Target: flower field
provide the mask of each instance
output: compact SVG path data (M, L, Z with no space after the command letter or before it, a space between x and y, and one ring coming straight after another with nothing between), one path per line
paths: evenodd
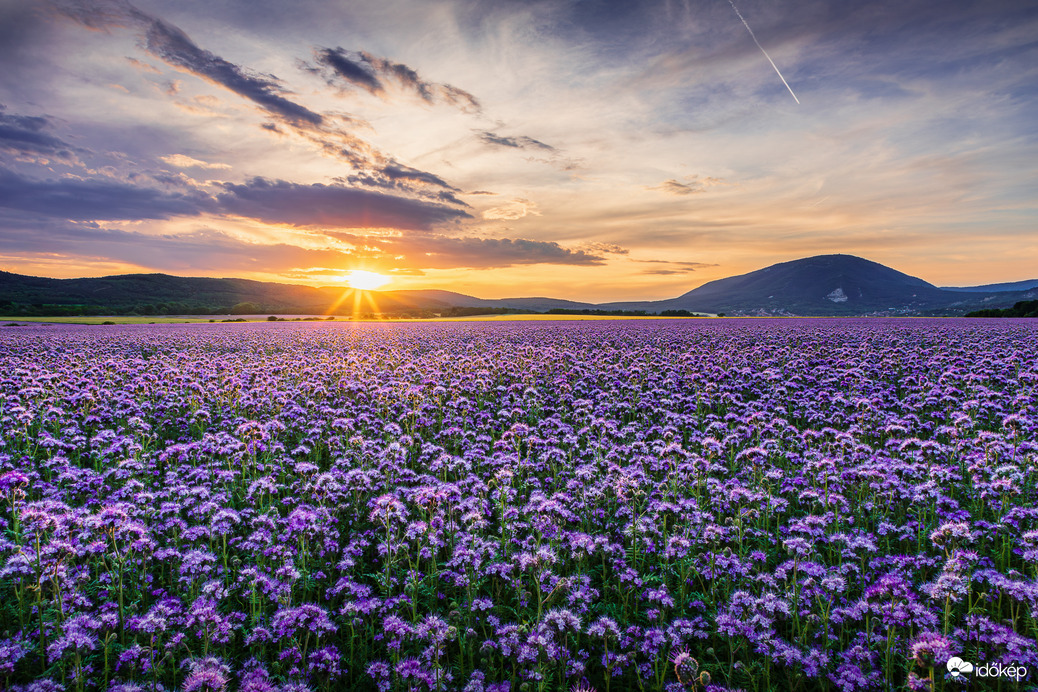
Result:
M1038 678L1038 326L1034 320L813 320L809 319L391 324L314 323L23 327L0 330L0 690L314 691L325 690L883 690L1028 689ZM982 681L977 673L984 666L1016 673ZM974 672L948 671L952 656L973 664Z

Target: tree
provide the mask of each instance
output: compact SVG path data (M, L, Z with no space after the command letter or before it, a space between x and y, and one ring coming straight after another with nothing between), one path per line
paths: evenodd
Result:
M251 302L239 302L231 308L230 313L239 315L244 314L254 314L260 312L261 310L260 306Z

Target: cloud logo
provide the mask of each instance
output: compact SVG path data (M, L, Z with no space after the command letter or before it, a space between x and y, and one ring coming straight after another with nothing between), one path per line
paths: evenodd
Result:
M975 670L973 664L958 657L952 657L947 663L947 669L953 678L966 673L971 673Z

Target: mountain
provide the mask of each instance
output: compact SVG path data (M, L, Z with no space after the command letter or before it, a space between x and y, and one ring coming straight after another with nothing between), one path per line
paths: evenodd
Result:
M676 298L661 301L609 303L608 308L643 309L654 311L680 309L699 312L745 315L815 315L824 316L855 315L960 314L983 307L1007 306L1029 295L1027 291L1004 292L996 291L963 293L939 288L927 282L872 261L849 255L835 254L806 258L777 264L752 272L709 282Z
M380 292L381 294L405 301L437 301L441 306L462 307L492 307L529 310L540 312L558 308L565 309L597 309L599 305L544 297L528 297L501 299L482 299L450 291L430 289L424 290L404 290Z
M963 292L988 293L1014 291L1023 291L1038 288L1038 279L1031 279L1022 281L991 284L968 287L942 287L942 290Z
M397 311L451 306L453 302L420 297L328 287L322 288L230 278L179 277L162 274L133 274L94 278L56 279L24 276L0 271L0 312L15 314L60 314L64 311L76 314L85 310L94 314L136 312L143 314L178 313L210 314L236 312L260 312L324 314L335 305L349 312L356 303L361 311ZM378 308L371 307L376 296Z
M450 308L478 308L545 312L553 309L576 310L643 310L651 314L669 310L736 315L961 315L974 310L1006 308L1020 301L1038 298L1038 281L952 289L942 288L872 261L849 255L834 254L779 263L750 273L712 281L674 298L656 301L633 301L596 304L541 297L485 299L445 290L362 291L340 287L313 287L228 278L190 278L151 273L75 279L51 279L0 272L0 314L21 315L64 314L184 314L265 313L348 314L360 312L439 314Z

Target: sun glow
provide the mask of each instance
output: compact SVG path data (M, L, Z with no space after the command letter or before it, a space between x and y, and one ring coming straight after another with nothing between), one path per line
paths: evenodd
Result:
M361 270L353 270L344 277L347 284L352 288L362 290L374 290L388 283L392 279L384 275L373 272Z

